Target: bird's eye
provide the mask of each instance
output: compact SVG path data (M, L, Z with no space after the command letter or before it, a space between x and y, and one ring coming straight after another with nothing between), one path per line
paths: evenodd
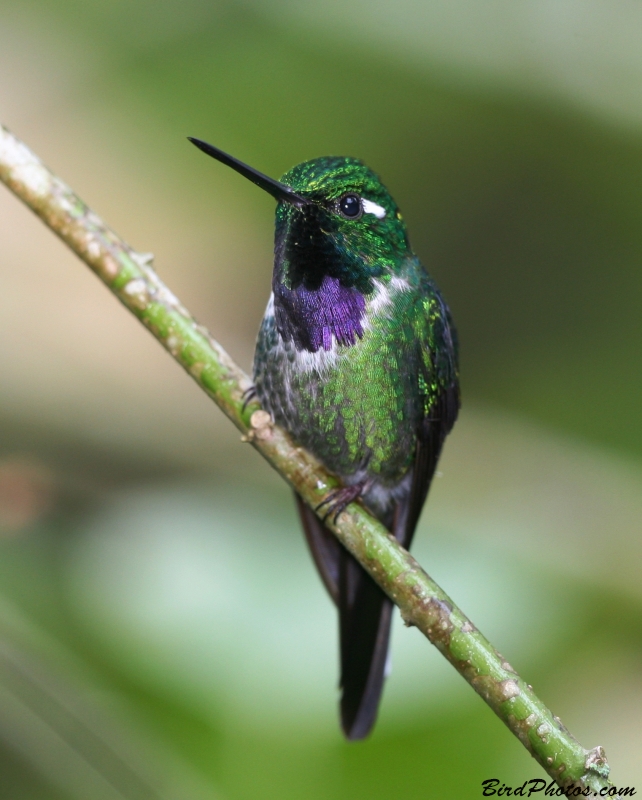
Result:
M357 219L362 215L363 209L361 199L357 194L350 193L343 196L339 201L339 210L342 215L343 216L349 219Z

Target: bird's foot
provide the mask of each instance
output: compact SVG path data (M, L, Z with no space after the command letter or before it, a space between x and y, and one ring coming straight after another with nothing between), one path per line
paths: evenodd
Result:
M327 506L327 509L321 520L325 522L328 517L333 516L333 521L336 523L339 516L349 504L362 496L369 490L372 485L373 481L370 479L337 489L331 492L314 510L318 512L322 507Z
M242 412L244 412L251 401L257 398L257 392L256 387L253 385L244 391L242 395L243 399Z

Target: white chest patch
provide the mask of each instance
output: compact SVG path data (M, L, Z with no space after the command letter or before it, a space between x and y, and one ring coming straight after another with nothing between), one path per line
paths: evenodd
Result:
M389 282L374 280L375 292L367 304L367 314L366 318L383 314L387 309L392 308L394 295L400 292L408 291L410 287L405 279L396 276L391 278Z
M304 372L316 372L320 375L331 369L335 368L340 357L339 347L334 336L332 338L331 349L327 350L321 348L315 352L311 352L304 350L298 351L294 348L294 357L297 370Z
M264 314L264 318L269 318L274 317L274 295L273 291L270 295L266 309Z

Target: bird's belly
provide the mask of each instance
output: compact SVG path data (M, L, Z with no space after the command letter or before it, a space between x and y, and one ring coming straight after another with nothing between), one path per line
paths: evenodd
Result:
M413 460L418 414L418 399L411 383L411 371L399 342L370 340L367 336L352 347L335 347L332 351L298 352L291 342L284 342L275 330L264 324L257 345L254 369L254 377L259 399L276 421L290 432L297 442L309 450L333 472L344 478L359 474L375 478L380 484L391 486L397 484L409 470Z

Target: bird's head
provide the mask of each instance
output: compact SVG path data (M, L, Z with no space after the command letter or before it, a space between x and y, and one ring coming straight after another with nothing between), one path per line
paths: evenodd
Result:
M323 157L304 162L287 171L279 181L270 178L208 144L196 139L189 139L200 149L239 172L277 199L274 279L292 289L302 286L309 290L318 289L326 276L338 279L342 285L367 293L372 289L372 279L394 272L410 251L405 224L393 199L376 174L358 159L347 157Z

